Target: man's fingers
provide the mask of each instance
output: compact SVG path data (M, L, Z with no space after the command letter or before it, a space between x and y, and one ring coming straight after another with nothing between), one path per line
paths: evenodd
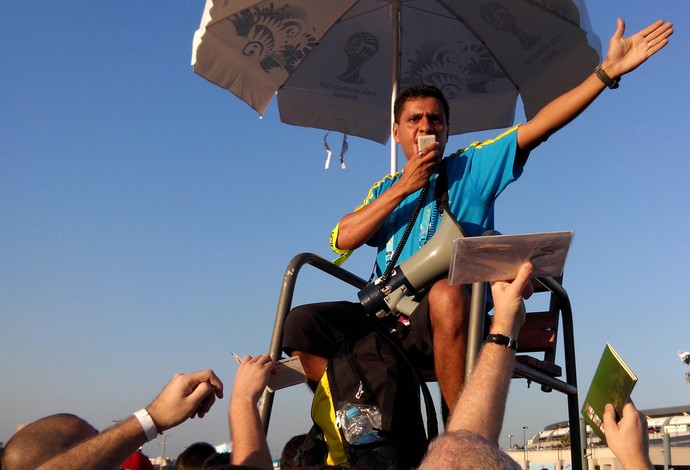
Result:
M199 418L203 418L210 410L215 402L215 395L211 392L207 397L203 399L197 409L197 413Z
M625 30L625 23L623 19L621 18L617 18L617 26L613 36L616 39L620 39L623 37Z
M634 405L632 401L632 400L629 399L623 408L621 418L628 416L628 415L633 416L636 414L640 414L639 412Z
M519 270L515 279L512 284L519 288L521 292L525 292L526 287L530 281L530 278L533 271L533 266L531 262L527 262L522 264Z
M660 19L651 24L647 27L639 32L641 33L640 34L646 38L646 37L651 35L654 33L656 33L659 28L664 25L664 21Z
M214 371L210 369L194 372L187 374L177 374L182 376L186 375L190 380L190 382L196 382L200 383L205 382L211 384L215 388L222 390L223 386L222 382L214 372Z
M616 414L615 409L612 404L608 403L605 406L603 418L604 426L605 429L609 429L617 427Z
M646 43L647 51L649 56L653 55L667 45L669 41L668 38L673 32L672 25L671 23L664 23L663 20L659 20L643 30L639 33L644 43Z
M262 354L264 355L258 356L258 362L263 365L269 362L271 362L271 358L270 355L266 354Z
M223 383L211 369L210 371L209 382L213 389L216 396L221 399L223 398Z
M188 399L197 404L190 416L198 415L201 418L207 413L215 402L216 394L215 389L208 383L204 382L199 384L189 396Z

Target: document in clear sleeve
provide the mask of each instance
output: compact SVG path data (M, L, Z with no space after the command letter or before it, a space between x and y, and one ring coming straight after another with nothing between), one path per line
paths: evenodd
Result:
M561 276L573 235L572 231L553 232L469 237L459 238L454 241L454 250L450 265L449 278L450 284L464 284L479 282L514 279L521 265L528 260L534 265L533 277L546 276Z

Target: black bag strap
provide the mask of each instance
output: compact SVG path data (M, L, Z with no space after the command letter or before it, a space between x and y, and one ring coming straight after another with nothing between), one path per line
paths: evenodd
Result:
M421 375L419 371L409 358L407 354L400 344L386 332L379 328L375 331L389 343L404 361L410 369L417 384L420 387L424 401L426 417L427 417L427 438L429 442L438 435L438 420L432 397L430 391L426 382Z
M321 457L322 455L324 460L328 453L328 449L324 439L322 430L314 423L307 434L303 442L298 449L293 460L298 469L307 464L304 461L308 456L311 461L317 460L315 456Z

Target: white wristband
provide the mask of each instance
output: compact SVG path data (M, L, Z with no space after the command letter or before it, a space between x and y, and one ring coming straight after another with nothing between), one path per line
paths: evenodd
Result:
M152 419L146 409L142 409L132 414L138 419L138 420L144 431L148 441L155 439L158 435L158 431Z

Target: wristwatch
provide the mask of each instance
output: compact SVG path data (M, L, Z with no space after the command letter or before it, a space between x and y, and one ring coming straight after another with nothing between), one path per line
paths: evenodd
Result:
M615 78L611 78L603 69L601 65L599 65L595 68L594 72L597 77L610 89L615 89L619 87L620 77Z
M518 345L516 339L506 336L499 334L490 334L486 336L485 342L489 342L493 343L509 348L516 350Z

